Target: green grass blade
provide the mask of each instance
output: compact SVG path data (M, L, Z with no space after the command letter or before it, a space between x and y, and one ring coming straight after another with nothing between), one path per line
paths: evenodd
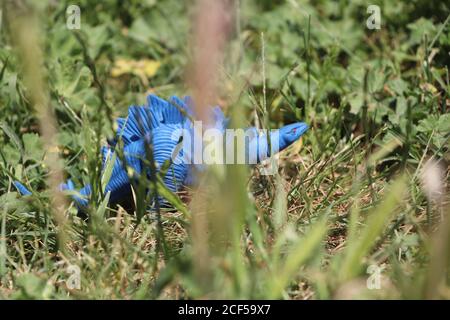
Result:
M400 177L388 190L386 196L379 205L372 210L365 226L361 232L359 237L354 239L347 247L340 271L341 272L340 277L341 281L346 281L357 275L360 271L362 267L362 259L368 254L375 244L378 237L382 234L395 212L395 210L402 198L402 194L406 189L405 177Z
M284 289L298 272L301 266L305 264L314 254L316 250L320 245L327 231L327 216L324 216L314 224L309 232L303 237L293 244L288 254L285 258L285 263L276 273L274 278L270 282L267 294L270 299L280 298Z

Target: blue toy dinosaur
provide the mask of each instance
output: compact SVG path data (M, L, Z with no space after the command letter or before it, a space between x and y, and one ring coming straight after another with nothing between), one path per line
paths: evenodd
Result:
M164 184L173 192L180 190L185 185L191 185L195 181L194 170L204 170L205 164L193 163L192 151L194 133L194 117L192 101L190 97L180 99L175 96L166 101L154 95L149 95L145 106L130 106L127 118L121 118L117 119L118 128L115 137L102 150L103 170L109 161L114 161L111 177L105 188L105 193L110 192L110 202L116 202L131 197L131 179L137 179L145 169L148 177L150 173L148 163L148 146L152 145L153 157L157 171L163 167L167 169L163 177ZM246 163L257 163L284 149L300 138L307 131L308 127L305 123L297 122L283 127L279 130L272 131L268 134L261 135L255 127L247 129L250 139L245 145L245 151ZM205 129L215 129L224 135L229 121L218 106L209 109L209 124ZM80 209L87 207L92 190L91 185L86 185L78 191L78 195L73 195L72 198ZM14 185L22 195L30 195L30 191L17 180ZM69 180L60 186L62 190L76 191L73 181ZM122 160L118 155L117 150L119 141L123 141ZM179 148L181 141L189 148ZM225 145L231 142L225 139Z

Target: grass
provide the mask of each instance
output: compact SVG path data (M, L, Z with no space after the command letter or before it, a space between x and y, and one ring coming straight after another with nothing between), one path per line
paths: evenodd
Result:
M202 178L202 188L173 194L162 185L160 175L141 177L133 199L134 211L109 205L102 191L112 172L101 170L100 147L114 131L113 119L126 114L128 105L143 103L149 91L166 98L174 94L206 94L200 89L215 90L210 83L195 83L204 76L192 42L191 25L197 27L194 2L162 1L104 1L100 4L80 0L81 30L67 30L65 11L69 3L40 1L18 6L5 0L1 6L0 62L0 299L179 299L192 298L331 299L450 298L448 246L450 242L448 217L449 97L448 52L450 48L449 7L444 2L416 1L333 1L236 1L226 46L213 60L223 58L213 80L219 84L214 96L237 128L254 124L272 128L296 121L306 121L311 127L302 140L276 156L281 168L275 176L261 175L260 166L250 168L238 165L212 167ZM62 173L80 185L90 180L94 189L87 216L79 216L73 203L53 191ZM382 25L380 30L365 29L368 4L381 5ZM164 195L177 210L148 212L146 204L155 195ZM20 180L34 192L31 196L19 197L11 182ZM80 288L69 286L76 269L80 270ZM380 270L379 289L368 288L376 272ZM37 22L33 32L23 32L31 20ZM145 165L152 167L152 151L149 147ZM42 51L42 63L28 52ZM194 74L194 89L186 85ZM193 43L203 43L199 34ZM185 67L194 61L193 69Z

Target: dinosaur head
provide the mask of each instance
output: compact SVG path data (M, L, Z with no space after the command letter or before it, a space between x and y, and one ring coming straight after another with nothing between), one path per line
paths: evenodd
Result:
M280 150L282 150L290 145L299 139L308 129L309 128L307 124L302 122L296 122L298 123L293 123L285 126L281 128L279 133L280 135Z

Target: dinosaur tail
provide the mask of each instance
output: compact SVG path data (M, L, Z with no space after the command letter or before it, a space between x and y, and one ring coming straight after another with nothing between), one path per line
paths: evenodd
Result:
M77 204L78 208L83 208L87 207L88 203L88 198L91 192L91 187L88 185L84 187L77 192L73 183L70 179L67 182L60 185L60 191L73 191L78 194L72 194L71 197L74 201ZM23 196L27 196L32 195L32 192L19 181L14 181L13 183L19 193Z

